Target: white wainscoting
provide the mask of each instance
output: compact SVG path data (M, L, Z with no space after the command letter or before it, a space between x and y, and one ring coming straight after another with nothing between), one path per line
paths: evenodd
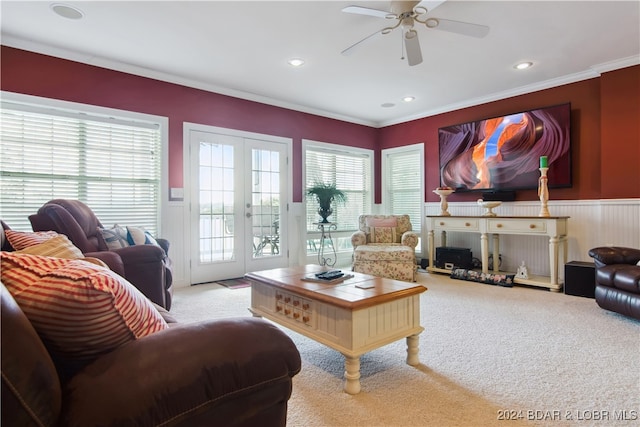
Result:
M569 216L568 257L567 261L592 261L587 252L593 247L610 245L640 248L640 199L613 199L609 200L589 200L549 201L549 209L552 216ZM188 233L189 228L186 222L185 205L180 202L169 202L162 217L162 236L171 242L170 255L173 262L174 286L188 286L189 278L188 270L189 262ZM549 268L548 241L545 237L516 236L506 235L500 238L500 252L503 258L501 269L514 272L520 264L524 260L531 274L545 275ZM303 213L304 203L291 203L289 236L290 257L289 266L310 262L306 257ZM541 204L533 202L505 202L493 211L500 216L538 216ZM447 237L448 246L471 248L474 257L480 258L480 236L469 233L458 233L450 232ZM474 202L449 202L449 212L453 215L481 215L485 211ZM436 215L441 211L439 202L425 203L425 215ZM340 264L349 265L346 257ZM423 239L428 231L423 228ZM438 246L439 235L435 237Z
M622 246L640 248L640 199L613 199L609 200L587 200L549 201L548 207L552 216L568 216L568 261L593 261L587 254L590 249L599 246ZM500 237L500 252L502 256L501 270L515 271L523 260L526 264L530 273L542 275L549 270L548 239L544 237L505 235ZM537 216L540 210L540 202L505 202L493 211L499 216ZM471 248L474 257L480 258L480 236L470 233L458 233L452 232L447 234L447 246ZM486 211L474 202L449 202L448 212L452 215L481 215ZM440 202L426 203L425 215L438 215L440 211ZM436 234L436 246L439 246L439 236Z
M161 237L168 239L170 243L169 254L172 261L173 285L177 287L189 285L189 279L188 272L189 260L188 235L189 225L186 220L187 219L184 202L167 202L161 216L162 230Z

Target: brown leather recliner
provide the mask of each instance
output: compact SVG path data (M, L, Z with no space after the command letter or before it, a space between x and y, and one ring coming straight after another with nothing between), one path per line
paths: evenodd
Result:
M292 379L301 369L300 354L291 339L274 325L259 318L240 318L184 324L172 323L170 328L128 343L96 359L66 381L62 380L50 355L30 322L4 285L0 284L1 304L1 343L2 349L1 426L85 427L98 426L165 426L169 427L228 426L286 426L287 401L292 393ZM169 315L161 309L163 316Z
M640 249L620 247L598 247L590 250L588 255L594 258L596 269L596 277L595 298L597 303L601 308L619 313L640 320L640 268L637 264L640 260Z
M153 302L169 310L171 306L172 290L172 278L171 261L168 256L169 242L164 239L155 239L161 247L153 245L139 245L109 250L99 230L103 226L92 210L84 203L77 200L56 199L48 202L41 207L36 214L28 216L34 231L45 231L52 230L65 235L87 256L98 258L105 262L112 270L128 280Z

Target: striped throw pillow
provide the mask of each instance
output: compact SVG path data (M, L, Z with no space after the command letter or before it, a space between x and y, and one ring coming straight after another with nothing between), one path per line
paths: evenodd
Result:
M126 280L110 270L79 260L48 257L0 251L1 267L0 278L26 315L51 353L68 361L86 362L129 342L167 328L166 323L148 299Z
M54 257L72 259L80 259L84 258L83 253L64 235L59 235L49 239L41 243L26 247L15 252L19 253L23 253L35 255Z
M21 250L27 247L39 244L59 235L56 231L25 232L10 230L5 230L5 235L12 247L16 250Z

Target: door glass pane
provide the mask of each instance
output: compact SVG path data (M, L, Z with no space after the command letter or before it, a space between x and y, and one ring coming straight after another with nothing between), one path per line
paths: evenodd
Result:
M252 149L252 198L252 222L253 258L274 256L280 254L280 225L279 221L280 213L280 153L275 151Z
M199 239L200 263L206 263L233 260L235 257L233 239L234 226L233 222L234 204L233 170L234 162L233 146L200 141L199 166Z

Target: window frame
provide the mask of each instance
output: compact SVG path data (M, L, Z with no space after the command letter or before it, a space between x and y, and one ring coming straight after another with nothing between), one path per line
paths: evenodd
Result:
M0 99L3 108L18 104L25 110L32 109L40 113L49 113L63 117L80 118L84 115L101 118L105 121L117 123L139 124L143 127L154 126L158 128L160 148L158 202L155 219L150 224L150 228L158 235L162 235L163 229L163 217L162 213L166 211L168 198L168 118L161 116L74 102L28 95L4 91L0 91ZM36 212L25 212L24 220L18 223L9 221L8 225L16 230L31 231L28 216ZM104 224L106 228L114 224ZM125 226L134 224L121 224Z
M310 259L316 256L316 252L310 252L308 243L314 236L320 237L320 230L310 230L307 226L307 211L306 194L307 170L307 154L310 150L349 156L365 158L368 163L369 173L370 174L367 187L368 199L363 212L358 213L358 215L372 212L374 201L374 179L375 175L374 170L374 150L329 143L311 140L303 139L302 144L303 200L302 198L304 221L304 232L305 256ZM350 238L351 234L357 230L357 226L353 229L340 229L330 232L334 240L339 239ZM338 262L345 259L345 253L350 257L352 252L352 248L347 249L338 247ZM316 212L312 213L317 216Z
M426 239L422 238L422 233L425 228L425 171L424 142L399 147L384 149L381 152L381 157L382 183L383 187L382 196L382 202L385 211L389 214L403 214L407 212L394 212L390 203L390 198L389 182L390 178L389 169L389 157L400 154L405 154L408 152L415 152L419 157L419 165L418 178L420 185L417 191L420 195L420 217L418 222L416 223L415 219L411 219L413 231L417 231L420 237L420 242L416 250L416 255L421 256L426 253Z

